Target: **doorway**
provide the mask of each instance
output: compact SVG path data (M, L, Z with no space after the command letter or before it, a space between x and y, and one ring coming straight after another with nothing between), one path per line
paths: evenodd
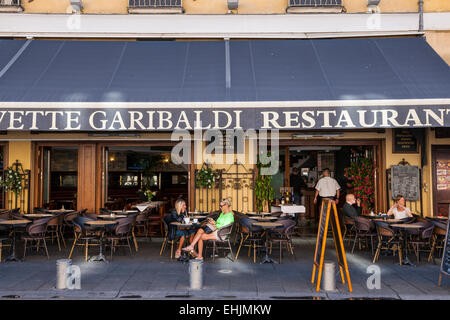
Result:
M349 167L352 162L356 162L362 158L370 159L374 165L375 173L373 176L374 192L374 201L372 209L374 212L383 211L384 200L383 187L384 183L383 176L379 174L383 171L383 155L384 151L383 147L382 140L336 140L332 141L316 140L299 141L293 140L280 142L280 168L281 172L277 181L277 186L274 186L275 192L279 194L279 185L284 186L293 187L291 180L297 181L302 180L302 198L293 197L296 202L305 206L306 210L306 218L312 221L318 221L319 215L319 210L318 206L314 205L315 189L315 185L321 176L323 169L327 168L331 171L331 176L336 179L341 188L338 208L342 206L345 202L345 197L348 192L354 192L349 188L347 179L344 175L345 169ZM292 175L294 166L298 171L299 179Z
M38 154L39 190L39 197L38 206L44 207L50 209L77 209L78 179L78 148L75 146L40 146Z

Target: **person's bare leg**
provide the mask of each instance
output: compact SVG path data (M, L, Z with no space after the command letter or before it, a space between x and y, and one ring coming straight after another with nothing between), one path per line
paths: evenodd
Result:
M198 244L198 258L203 259L202 252L203 254L203 240L212 240L216 239L214 233L210 233L212 234L203 234L203 235L199 241Z
M199 229L196 234L190 245L184 248L183 250L189 251L193 250L196 243L197 243L204 233L204 231L203 229Z
M183 237L180 238L178 247L176 251L176 255L179 256L177 255L181 255L181 249L184 243L185 239L184 235Z

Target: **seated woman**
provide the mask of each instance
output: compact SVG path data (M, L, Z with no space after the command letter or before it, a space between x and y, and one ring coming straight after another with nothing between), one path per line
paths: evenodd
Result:
M193 240L189 246L182 249L186 251L189 251L195 255L198 260L204 260L202 255L203 251L203 240L218 240L218 229L228 225L234 223L234 215L231 209L231 202L227 199L222 199L219 205L221 212L219 216L215 222L212 218L208 218L208 223L218 228L214 231L213 231L207 226L200 228L197 232ZM198 242L198 254L194 251L194 247Z
M170 222L183 222L184 217L187 216L188 213L186 209L186 204L185 200L181 199L176 200L175 204L175 208L170 213L168 218L169 228L175 226L170 226ZM178 228L175 232L175 236L180 237L178 247L175 253L175 258L178 259L181 255L181 249L184 243L186 234L190 236L190 241L192 242L194 236L195 230L178 230Z
M413 216L410 211L405 205L405 199L403 196L399 195L395 197L395 203L390 209L387 214L389 216L394 214L394 218L399 220L402 219L408 218L412 218Z

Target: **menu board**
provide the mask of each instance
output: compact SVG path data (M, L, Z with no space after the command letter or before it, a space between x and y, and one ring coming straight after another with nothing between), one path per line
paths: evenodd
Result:
M446 191L450 190L450 160L438 160L437 163L436 168L437 186L437 190L440 191Z
M397 195L401 195L408 201L415 201L420 200L420 171L418 166L411 166L395 165L391 167L391 195L393 200Z

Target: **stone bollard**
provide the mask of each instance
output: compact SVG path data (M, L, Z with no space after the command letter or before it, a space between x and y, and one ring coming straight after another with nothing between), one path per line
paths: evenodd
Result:
M56 289L63 290L61 289L66 289L67 269L71 264L72 260L70 259L61 259L56 261L56 269L57 273L56 278Z
M335 262L331 261L325 261L324 263L323 276L323 280L322 282L323 286L323 290L328 291L336 291L336 266Z
M191 259L189 262L190 285L190 290L201 290L202 288L202 272L203 260Z

